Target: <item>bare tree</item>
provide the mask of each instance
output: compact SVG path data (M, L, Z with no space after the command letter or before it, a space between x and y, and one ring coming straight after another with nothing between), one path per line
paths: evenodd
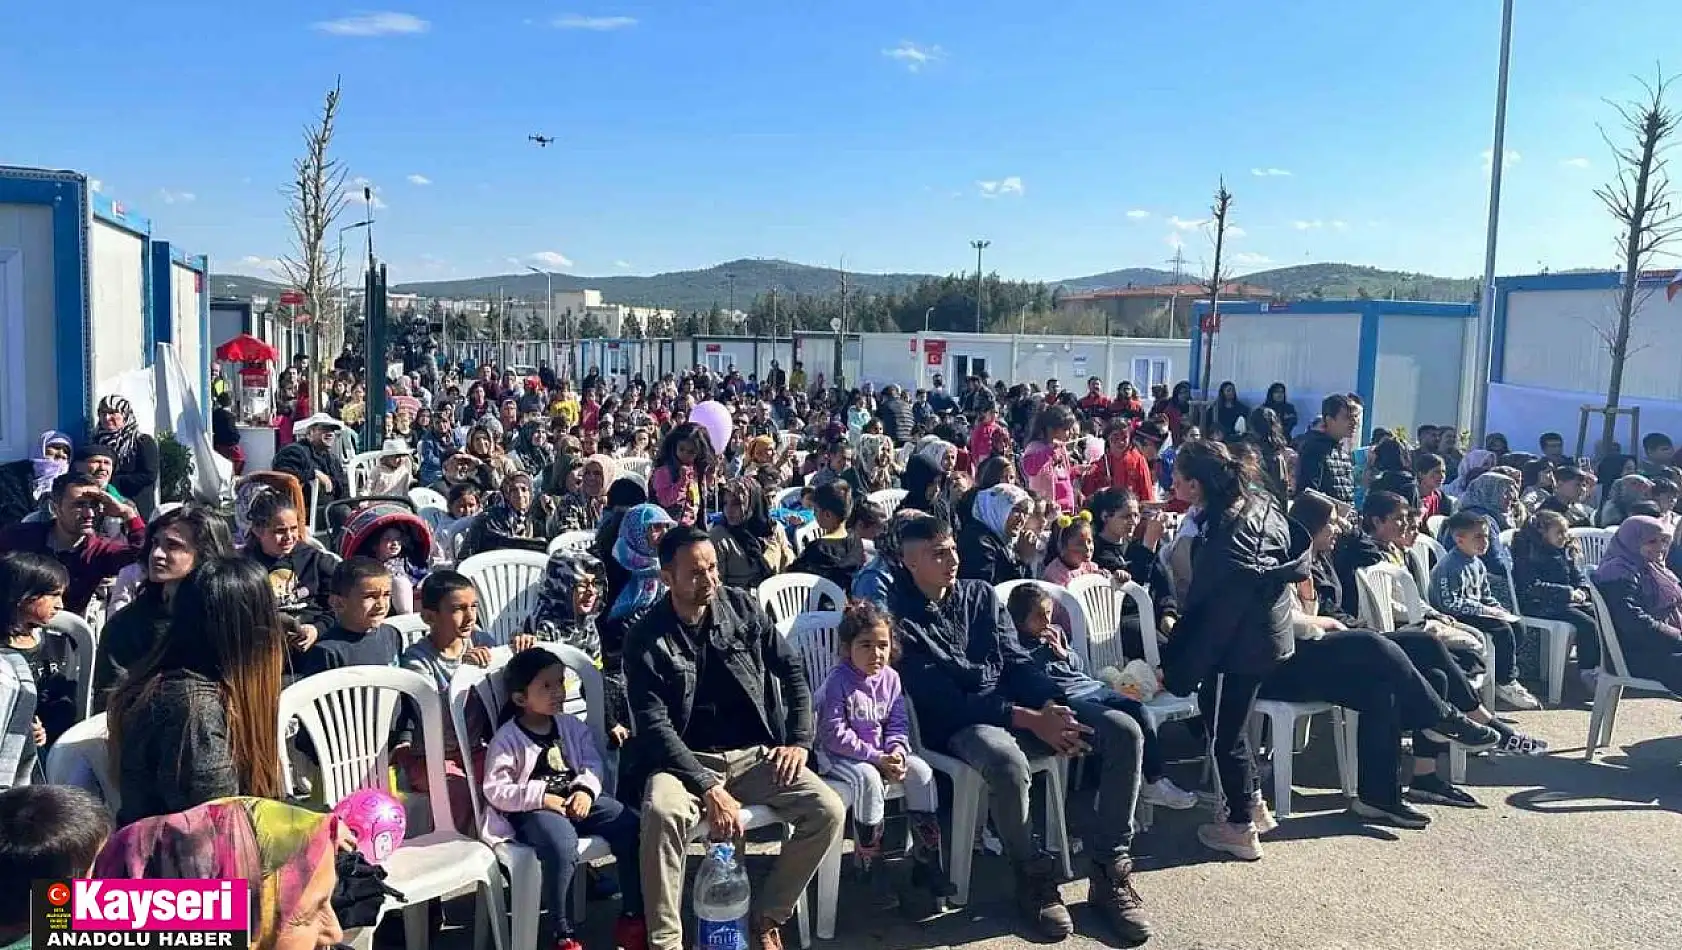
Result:
M293 178L282 190L288 201L287 216L293 230L290 254L281 260L281 269L288 283L303 294L313 321L313 358L310 365L310 395L320 404L320 376L324 345L335 351L342 345L344 313L329 312L331 291L343 262L330 259L328 238L347 203L345 184L348 171L343 162L330 154L341 95L341 82L336 79L335 86L327 92L321 112L303 131L304 153L293 162Z
M1613 440L1626 360L1631 353L1630 338L1632 317L1652 291L1639 291L1639 277L1663 246L1682 232L1682 214L1672 210L1666 153L1682 119L1664 100L1671 83L1660 70L1654 83L1641 82L1646 96L1623 103L1611 103L1622 121L1622 131L1633 140L1621 145L1605 128L1601 133L1611 150L1617 170L1614 180L1594 192L1618 223L1621 231L1618 243L1624 264L1615 330L1596 327L1611 357L1610 378L1603 422L1602 446L1609 446Z
M1224 175L1219 182L1211 210L1212 216L1210 225L1214 249L1213 263L1208 279L1203 286L1209 295L1211 331L1203 333L1204 350L1200 386L1204 398L1209 398L1212 373L1212 363L1214 328L1218 326L1218 307L1221 290L1227 279L1223 267L1224 242L1227 234L1227 223L1233 201L1233 195L1224 184Z

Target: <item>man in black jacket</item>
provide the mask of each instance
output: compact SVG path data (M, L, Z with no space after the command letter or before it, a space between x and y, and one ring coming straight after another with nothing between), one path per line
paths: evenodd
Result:
M884 389L875 414L882 421L884 433L890 436L897 446L910 441L914 425L914 418L911 405L904 398L899 386L891 384Z
M632 802L642 795L641 871L651 950L682 950L682 903L687 841L703 819L717 841L741 838L743 805L767 805L793 827L769 879L758 891L751 929L754 950L782 950L780 930L823 859L840 837L846 810L843 801L806 765L815 738L811 696L800 661L750 594L720 585L715 551L706 534L688 525L670 529L659 545L662 578L669 590L628 634L623 661L636 731L626 748L619 792Z
M1322 400L1320 427L1305 433L1301 445L1295 483L1295 495L1311 490L1319 491L1349 509L1354 503L1353 463L1342 443L1354 435L1359 416L1359 407L1348 395L1333 394Z
M930 748L959 758L983 774L992 797L991 816L1015 870L1017 903L1029 924L1045 939L1060 940L1073 933L1072 919L1059 894L1057 859L1037 849L1029 826L1030 756L1077 756L1095 748L1102 755L1098 818L1087 847L1092 863L1089 898L1102 911L1124 947L1143 945L1152 933L1131 878L1132 818L1140 788L1143 739L1138 724L1122 712L1087 703L1057 704L1058 688L1021 645L1012 621L989 583L957 579L958 557L947 523L925 515L900 526L903 568L897 570L887 603L903 653L897 665L906 694L917 710L922 741Z

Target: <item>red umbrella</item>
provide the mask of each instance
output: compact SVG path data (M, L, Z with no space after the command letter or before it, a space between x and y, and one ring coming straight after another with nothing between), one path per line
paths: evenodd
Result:
M267 343L251 335L242 333L218 347L215 354L218 360L234 362L278 362L278 351Z

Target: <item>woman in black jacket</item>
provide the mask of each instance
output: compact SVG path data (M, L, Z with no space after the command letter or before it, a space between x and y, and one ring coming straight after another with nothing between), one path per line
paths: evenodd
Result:
M1288 398L1287 388L1283 382L1276 382L1268 387L1262 407L1269 408L1277 414L1285 438L1288 442L1293 439L1295 430L1299 422L1298 410Z
M131 405L126 398L113 394L102 398L97 410L97 429L92 441L110 448L114 456L114 469L110 483L122 496L134 502L142 517L149 519L158 504L159 450L155 439L139 430Z
M992 585L1030 577L1029 564L1035 552L1033 533L1023 530L1033 505L1033 499L1024 489L1008 484L1000 484L984 490L974 500L974 517L966 521L958 537L959 575L961 579L982 580Z
M1219 386L1216 398L1208 410L1209 427L1212 435L1226 442L1237 441L1243 433L1239 430L1245 427L1250 410L1247 404L1239 399L1235 384L1231 381L1224 381Z

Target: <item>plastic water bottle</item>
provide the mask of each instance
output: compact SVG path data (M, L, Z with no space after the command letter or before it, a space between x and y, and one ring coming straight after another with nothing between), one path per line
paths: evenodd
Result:
M697 950L747 950L746 920L751 902L750 886L745 868L736 857L734 845L729 843L715 843L710 846L697 875L694 887L693 907L698 926Z

